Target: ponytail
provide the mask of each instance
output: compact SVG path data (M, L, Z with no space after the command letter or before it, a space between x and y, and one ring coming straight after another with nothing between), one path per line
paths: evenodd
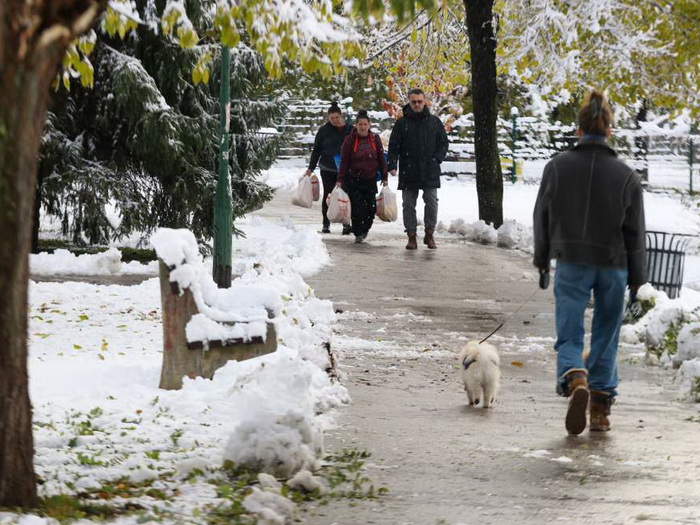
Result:
M587 94L578 115L579 127L585 134L590 134L605 135L612 124L613 112L604 94L593 89L591 92Z

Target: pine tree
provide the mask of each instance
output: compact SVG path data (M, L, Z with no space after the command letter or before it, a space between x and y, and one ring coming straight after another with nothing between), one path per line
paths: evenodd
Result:
M190 78L193 67L202 53L215 54L219 45L201 46L192 50L182 50L168 38L148 27L142 26L126 40L101 38L91 56L95 70L94 90L75 86L70 92L62 90L55 94L42 142L40 166L41 202L48 214L60 217L63 233L77 243L103 243L137 232L147 234L159 226L189 228L203 241L212 236L213 202L216 185L218 143L219 81L216 72L208 84L193 85ZM231 53L231 150L229 156L232 185L234 220L272 197L272 189L257 179L260 171L269 167L275 159L280 140L260 135L258 129L271 126L281 114L280 107L263 92L266 76L261 56L240 43ZM187 13L195 24L205 13L196 11ZM198 3L191 3L194 10L201 9ZM146 2L140 2L139 10L145 9ZM212 69L219 71L216 59Z

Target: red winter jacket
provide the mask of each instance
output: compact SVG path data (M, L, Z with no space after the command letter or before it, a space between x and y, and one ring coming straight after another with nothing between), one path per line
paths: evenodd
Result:
M382 181L387 181L387 165L382 144L379 136L369 131L368 137L359 137L357 129L353 129L346 138L341 148L341 159L338 177L338 182L342 182L347 174L350 178L366 180L374 180L378 171L381 173Z

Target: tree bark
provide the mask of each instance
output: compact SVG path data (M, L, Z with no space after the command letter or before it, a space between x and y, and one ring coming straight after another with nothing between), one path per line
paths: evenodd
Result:
M494 0L464 0L471 56L471 87L474 115L474 133L477 176L477 188L479 208L479 218L497 228L503 224L503 181L499 156L497 127L498 103L496 56L496 48L497 44L494 27L493 8Z
M89 29L106 4L106 0L1 0L0 5L0 91L3 95L0 114L0 507L33 506L37 502L33 461L32 413L28 390L27 359L27 310L28 258L31 242L38 154L51 86L67 47L72 39Z

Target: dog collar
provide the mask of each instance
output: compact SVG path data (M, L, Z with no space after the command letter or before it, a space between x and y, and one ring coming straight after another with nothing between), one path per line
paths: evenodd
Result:
M476 361L476 359L465 359L463 362L463 366L465 370L469 368L470 365Z

